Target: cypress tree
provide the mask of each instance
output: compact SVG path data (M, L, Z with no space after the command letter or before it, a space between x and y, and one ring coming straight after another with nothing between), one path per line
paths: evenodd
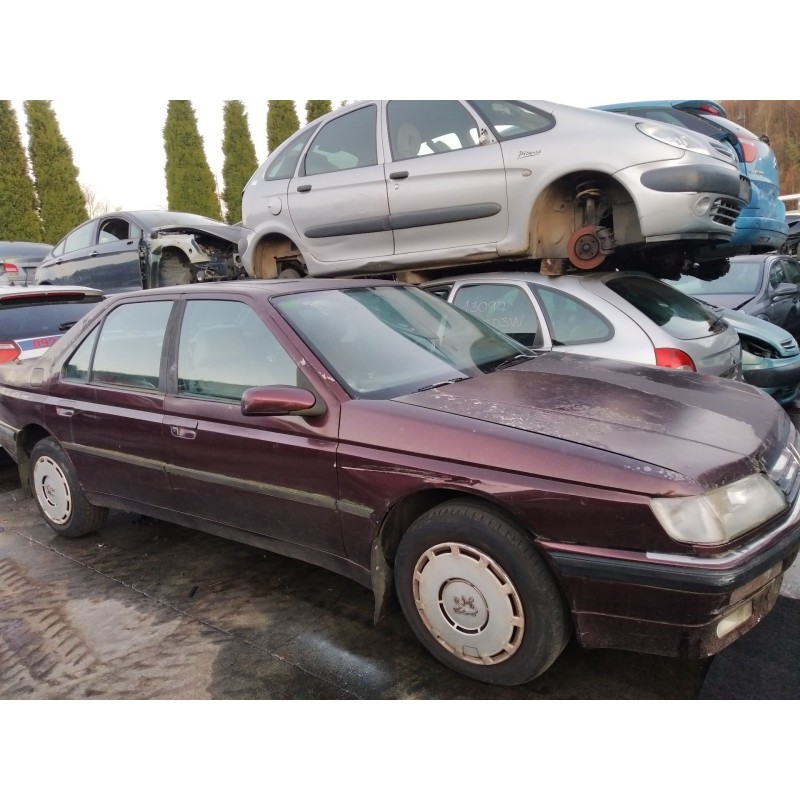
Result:
M269 100L268 104L267 127L268 151L272 152L286 139L299 129L299 121L294 100Z
M194 213L221 220L221 211L214 178L204 152L203 140L199 133L195 113L189 100L169 100L163 133L166 158L165 170L168 206L170 210Z
M223 185L223 199L226 209L225 219L229 223L235 223L242 219L241 201L243 188L258 166L254 145L249 130L246 111L243 102L236 100L224 102L223 115L223 142L222 147L224 158L222 171Z
M32 100L24 103L27 120L28 148L34 176L36 192L39 200L44 242L56 244L63 236L88 219L84 198L78 182L78 170L74 163L71 149L62 135L50 101Z
M9 100L0 100L0 240L8 240L42 242L43 230L37 211L37 201L33 181L29 172L27 159L22 143L16 113Z
M307 100L305 105L306 119L306 124L324 115L332 110L332 104L330 100Z

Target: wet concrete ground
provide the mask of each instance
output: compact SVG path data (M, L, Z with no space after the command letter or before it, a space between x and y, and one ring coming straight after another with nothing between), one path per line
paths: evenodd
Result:
M524 687L496 688L465 679L440 665L418 645L398 610L376 628L372 623L372 593L357 584L319 568L202 533L130 514L112 513L102 532L75 541L59 537L42 521L31 499L23 498L13 464L0 462L0 668L0 698L387 699L399 698L480 699L695 699L712 659L683 660L612 651L583 651L572 643L546 674Z

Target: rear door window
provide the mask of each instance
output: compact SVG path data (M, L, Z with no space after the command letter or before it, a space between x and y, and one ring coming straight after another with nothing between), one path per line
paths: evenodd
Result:
M610 323L598 312L581 301L560 291L535 285L534 291L541 302L547 316L554 346L587 344L606 341L612 338L614 332Z
M693 298L657 280L638 276L621 276L607 282L607 287L628 302L668 334L678 339L687 340L702 338L717 332L724 326L714 313Z
M525 346L533 346L540 327L536 312L530 299L524 289L518 286L499 284L479 284L459 287L452 301L455 306L476 316L492 327L510 336Z
M164 338L173 302L169 301L131 303L120 306L109 313L105 320L96 345L91 372L91 381L148 390L158 389Z

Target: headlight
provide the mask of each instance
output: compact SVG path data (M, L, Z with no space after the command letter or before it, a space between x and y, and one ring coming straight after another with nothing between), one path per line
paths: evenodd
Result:
M651 122L638 122L635 127L644 134L661 142L681 149L700 153L704 155L717 155L713 150L698 137L687 130L673 125L663 125Z
M787 505L786 498L773 482L762 474L755 474L736 482L702 494L688 497L651 499L650 505L655 515L670 537L678 541L706 545L725 543L751 530L784 510Z

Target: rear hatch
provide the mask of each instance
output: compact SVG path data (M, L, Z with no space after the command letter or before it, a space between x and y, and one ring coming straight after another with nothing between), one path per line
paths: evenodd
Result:
M65 292L30 293L23 290L0 294L0 364L20 359L34 358L42 354L70 328L104 298L101 293Z
M649 276L630 273L616 273L604 281L607 288L632 306L649 320L664 337L657 341L645 327L656 349L657 363L661 363L658 352L659 348L667 350L671 348L689 356L697 372L741 380L741 347L738 334L725 320L690 296Z

